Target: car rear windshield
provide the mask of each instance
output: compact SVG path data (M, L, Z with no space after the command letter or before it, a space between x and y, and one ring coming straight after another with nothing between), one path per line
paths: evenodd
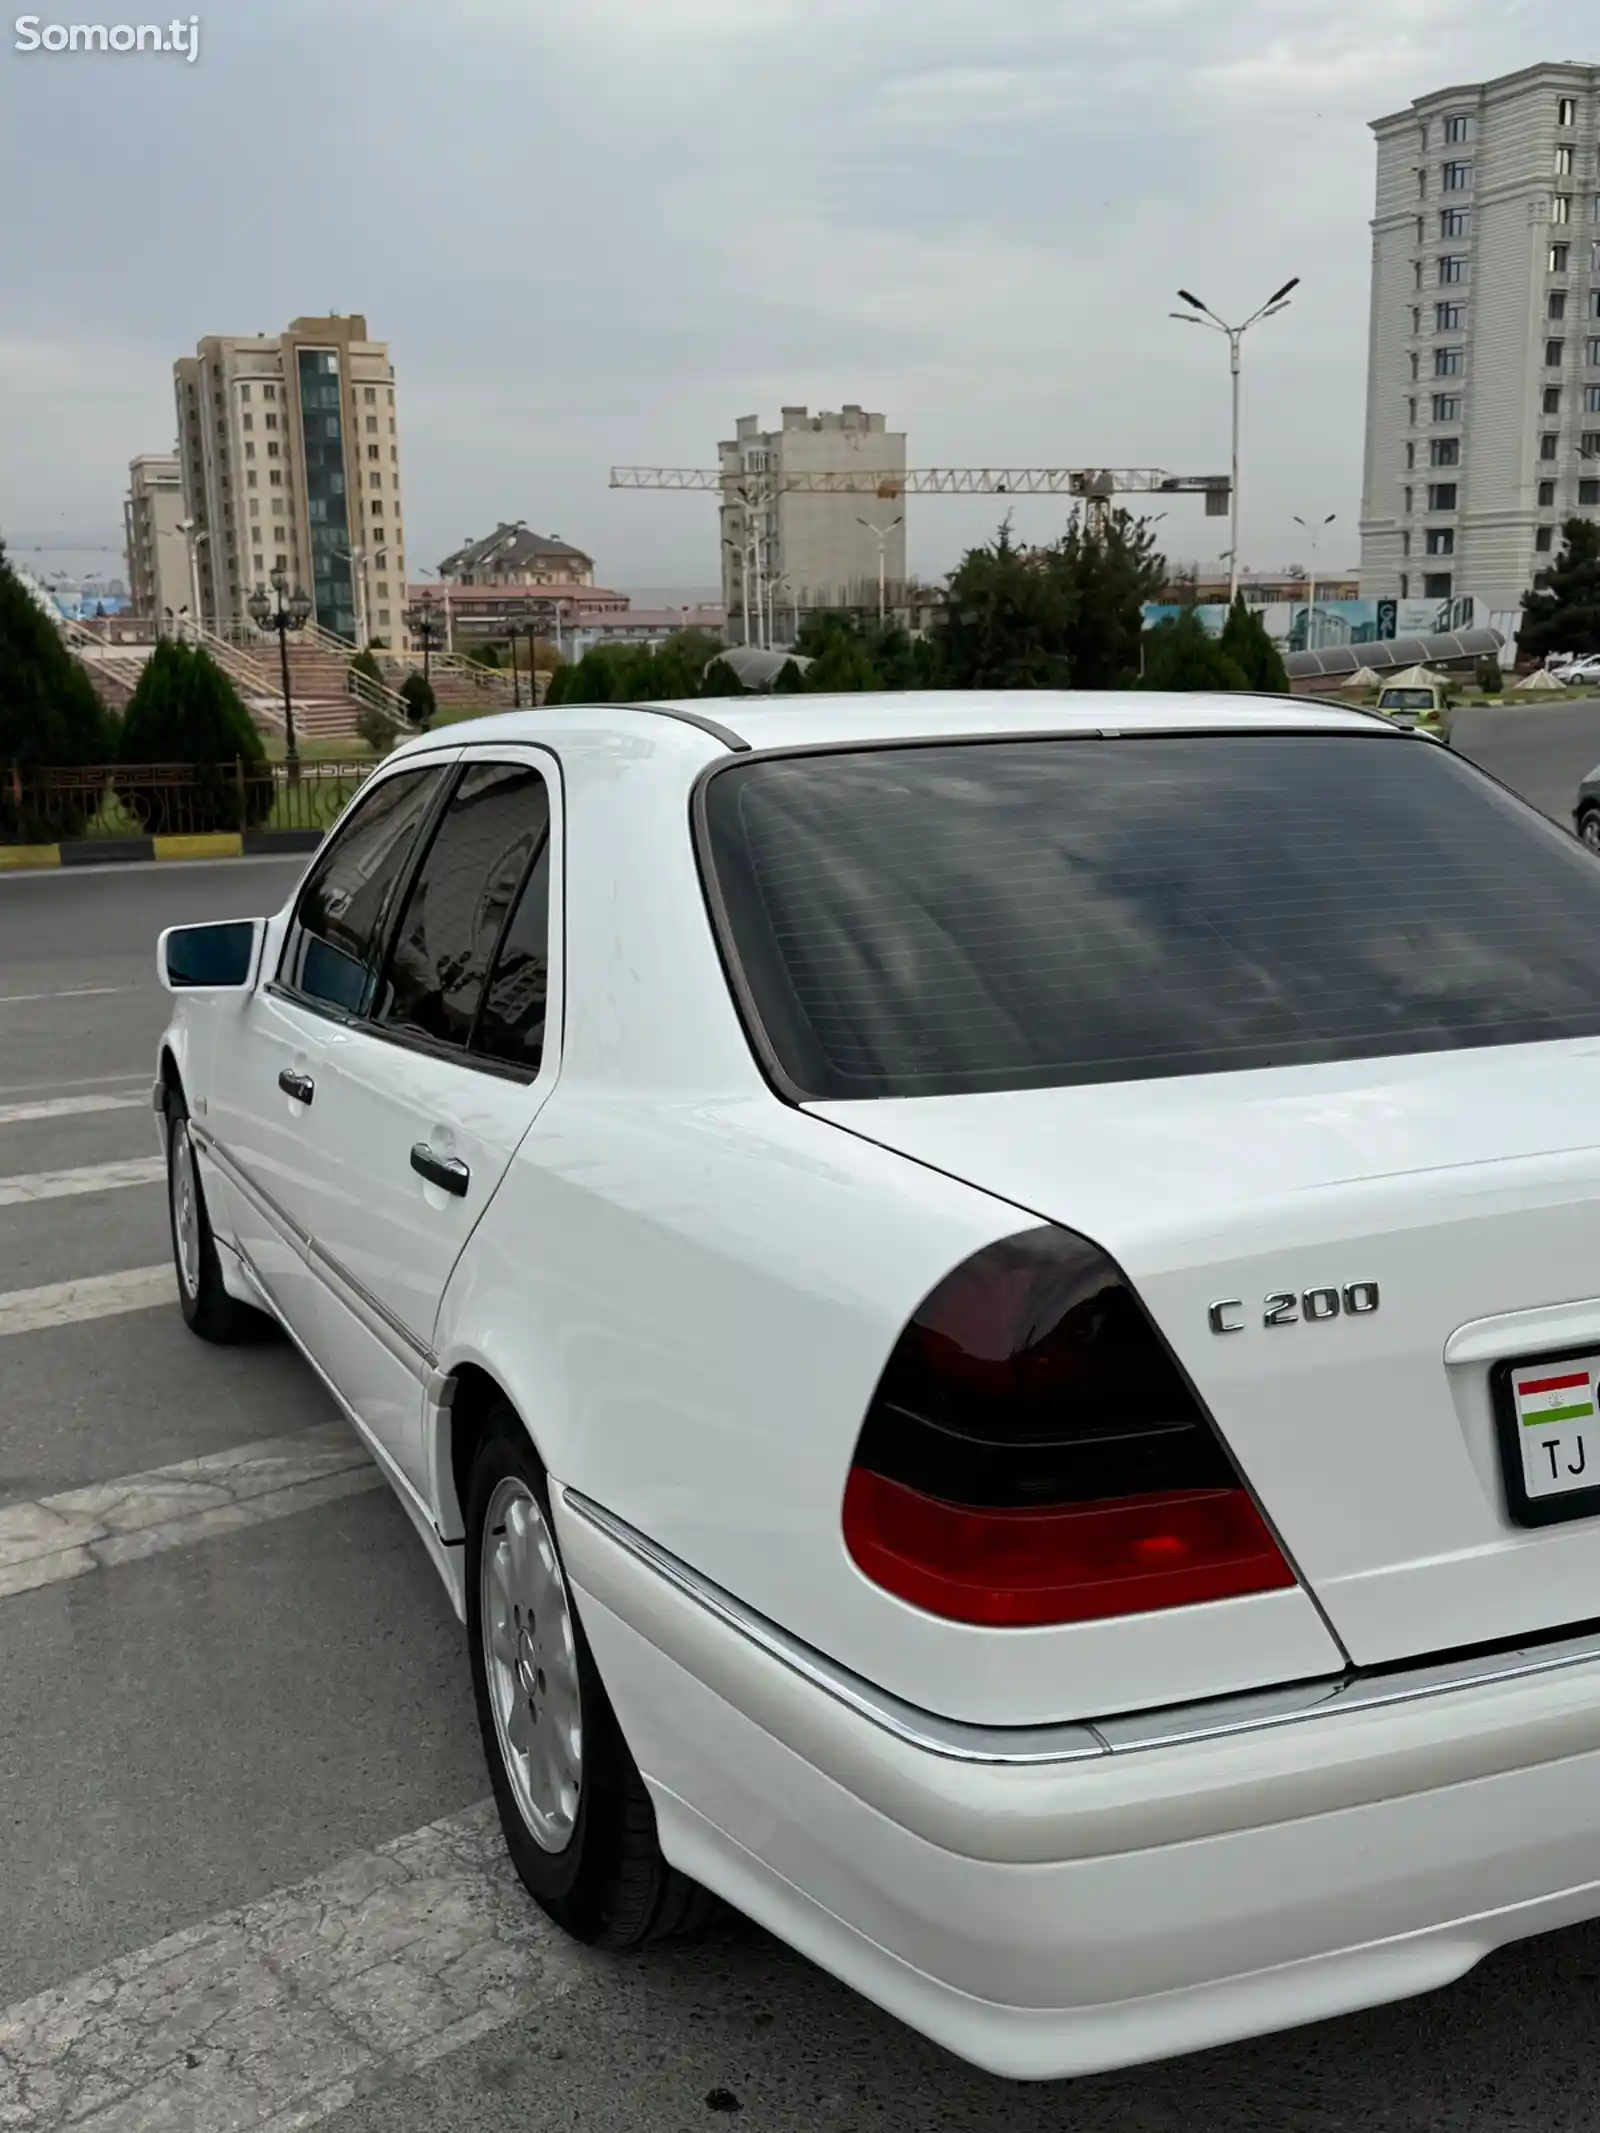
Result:
M717 771L703 789L702 835L713 904L753 1038L779 1084L800 1098L888 1097L1139 1080L1600 1034L1600 864L1570 837L1440 746L1376 728L1367 734L1276 733L1015 740L758 758Z

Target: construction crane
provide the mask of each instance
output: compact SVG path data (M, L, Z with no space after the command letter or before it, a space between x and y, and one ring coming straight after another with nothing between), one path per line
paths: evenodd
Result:
M1203 495L1208 516L1227 516L1232 498L1228 474L1176 475L1159 468L988 468L857 469L773 474L755 470L618 466L611 468L609 486L618 490L713 493L741 509L747 528L783 494L861 495L892 503L908 495L1069 495L1082 501L1090 530L1103 530L1118 495ZM750 530L747 585L753 580L758 634L764 638L771 631L762 590L763 563L760 540Z

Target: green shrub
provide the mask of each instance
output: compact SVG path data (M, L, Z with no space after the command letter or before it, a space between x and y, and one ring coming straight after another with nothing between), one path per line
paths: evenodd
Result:
M98 781L77 779L43 785L38 771L107 763L114 751L116 724L82 665L70 653L60 629L41 608L10 567L0 545L0 842L45 841L78 836L100 806L102 787Z
M417 670L412 670L402 683L399 693L403 701L406 717L415 729L424 730L430 725L437 711L436 696L430 680Z
M165 638L153 649L124 715L118 739L115 790L126 813L150 835L239 830L259 825L272 810L276 787L262 741L231 681L206 650ZM167 776L139 775L157 766L171 773Z

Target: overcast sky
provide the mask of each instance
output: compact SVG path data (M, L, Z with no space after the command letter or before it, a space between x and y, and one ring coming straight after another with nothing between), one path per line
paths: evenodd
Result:
M67 531L117 539L127 459L172 445L171 362L207 332L275 331L297 314L362 310L397 362L410 557L424 564L507 516L593 551L602 581L632 587L715 583L716 536L710 500L609 493L612 462L711 465L737 414L859 401L909 431L911 464L1157 464L1182 474L1226 467L1226 344L1167 320L1177 283L1239 317L1291 275L1304 277L1294 307L1247 343L1243 553L1262 568L1305 555L1292 515L1339 515L1323 563L1357 555L1373 150L1366 123L1424 92L1549 59L1600 59L1593 0L1001 0L200 0L200 58L24 54L0 44L0 530L41 540ZM997 522L994 502L910 501L911 567L939 575ZM1227 536L1196 502L1175 504L1160 534L1170 554L1211 560ZM51 22L136 21L165 13L147 0L22 0ZM1060 505L1019 506L1025 535L1054 533Z

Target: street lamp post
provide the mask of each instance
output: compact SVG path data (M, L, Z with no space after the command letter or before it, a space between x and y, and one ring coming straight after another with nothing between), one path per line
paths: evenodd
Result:
M190 617L195 641L199 640L202 618L198 551L200 543L208 538L208 533L191 517L179 522L178 529L185 538L190 571L191 589Z
M882 527L863 518L858 518L858 523L875 536L878 547L878 618L880 630L886 625L886 557L887 541L891 533L903 523L903 513Z
M1280 288L1254 313L1238 325L1229 325L1192 293L1181 288L1177 293L1190 310L1169 315L1180 321L1219 330L1229 342L1232 395L1231 537L1230 584L1230 606L1238 592L1240 525L1241 351L1243 336L1252 327L1286 308L1293 292L1299 285L1301 277L1294 277Z
M385 546L369 552L358 547L335 549L331 552L346 559L350 564L354 601L358 652L368 648L370 637L370 608L367 584L367 570L369 563L382 562L388 552Z
M1324 528L1335 523L1338 514L1330 513L1323 519L1312 524L1296 513L1293 520L1308 534L1311 560L1308 593L1306 650L1315 649L1312 640L1316 625L1317 555L1319 537Z
M303 629L311 617L313 602L298 586L291 592L286 572L282 568L273 570L269 579L273 596L270 600L266 589L259 585L246 604L257 629L275 631L279 642L282 692L285 712L286 762L290 781L299 780L299 763L287 645L289 634Z
M406 611L405 620L407 629L415 640L420 643L424 658L423 677L431 686L431 656L434 649L443 648L445 631L440 619L439 602L429 594Z

